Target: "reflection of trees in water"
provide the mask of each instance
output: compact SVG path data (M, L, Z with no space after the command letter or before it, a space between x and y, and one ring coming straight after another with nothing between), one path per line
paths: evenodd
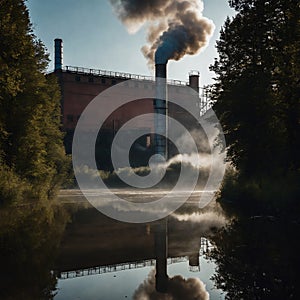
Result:
M288 222L279 221L273 218L255 217L251 219L245 219L233 222L228 228L226 228L213 238L216 244L217 248L212 251L211 257L216 260L217 266L217 272L214 277L217 287L224 290L227 294L226 299L300 299L299 287L297 283L298 272L300 248L298 239L300 230L299 224L288 221Z
M53 298L56 284L56 277L51 271L55 253L58 248L68 217L67 211L57 205L47 205L37 204L33 207L27 206L6 208L0 210L0 275L1 279L0 284L0 299L49 299Z

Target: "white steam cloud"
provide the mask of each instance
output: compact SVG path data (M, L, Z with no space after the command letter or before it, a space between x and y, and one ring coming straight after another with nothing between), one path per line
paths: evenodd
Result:
M205 285L200 279L196 278L190 278L186 279L181 276L176 276L169 279L168 286L168 292L164 294L157 292L155 288L155 272L153 269L149 274L147 279L141 284L135 292L133 296L133 300L149 300L153 299L160 300L174 300L178 299L193 300L209 300L209 295L207 291Z
M103 171L100 171L100 176L108 184L115 184L115 186L120 186L119 176L121 176L126 182L130 180L134 174L141 176L147 175L151 172L158 174L161 172L161 169L167 170L169 176L161 187L170 188L176 183L173 175L178 174L179 170L174 166L178 164L189 170L189 176L183 178L184 182L189 183L191 178L199 175L198 188L204 188L203 184L207 183L207 178L213 161L220 167L215 171L217 176L223 172L225 162L224 159L224 155L219 155L222 151L219 146L215 145L211 149L209 145L213 145L219 133L219 129L212 124L209 128L210 131L208 139L204 132L196 129L189 132L192 136L197 146L198 153L193 152L194 150L190 145L188 135L184 134L178 137L176 144L181 144L183 149L183 153L174 156L164 163L153 165L151 169L147 166L134 168L128 167L123 167L113 171L112 173ZM99 175L99 171L90 169L86 166L82 166L80 169L76 169L77 173L85 173L90 184L89 188L97 188L97 179ZM213 179L209 187L213 189L215 181ZM121 151L119 155L126 155L128 154L124 150L124 154ZM200 197L205 197L210 195L205 194Z
M204 234L210 232L211 228L221 228L227 224L227 221L224 215L218 214L217 213L213 211L203 213L195 212L191 214L179 214L175 213L171 215L181 222L188 222L197 223L201 226L201 230Z
M147 40L148 44L142 47L143 54L148 59L149 65L153 65L154 60L156 64L165 64L169 59L178 60L187 54L192 55L197 53L207 45L209 39L213 33L215 27L212 21L202 16L203 8L203 2L199 0L110 0L115 12L119 18L127 28L130 33L136 33L143 25L147 25Z

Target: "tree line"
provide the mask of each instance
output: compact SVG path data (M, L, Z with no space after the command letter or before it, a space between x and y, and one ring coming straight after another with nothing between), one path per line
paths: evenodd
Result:
M230 0L229 5L236 10L236 15L232 18L228 18L222 28L217 46L219 57L211 67L216 74L216 82L212 88L212 97L214 101L214 109L220 120L226 137L228 158L234 170L228 174L223 186L221 197L236 201L250 201L254 198L271 198L284 201L284 198L295 198L300 196L299 185L300 162L299 157L300 141L299 137L300 127L300 70L299 66L300 54L300 5L298 1L290 0Z
M33 33L28 10L23 0L0 0L0 128L0 203L11 203L25 198L30 199L39 199L51 197L62 182L66 169L66 159L62 140L63 138L60 128L60 91L55 77L46 75L46 70L49 58L44 45Z

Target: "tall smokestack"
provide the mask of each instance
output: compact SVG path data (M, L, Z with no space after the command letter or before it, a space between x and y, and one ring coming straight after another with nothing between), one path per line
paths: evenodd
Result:
M166 83L167 71L167 63L157 63L155 66L156 90L156 98L154 101L155 123L155 153L162 155L167 160L167 117L166 119L167 113L167 87Z
M63 59L63 47L62 43L63 43L62 39L60 39L56 38L54 42L55 42L54 49L55 47L55 56L54 69L55 71L60 70L62 69Z

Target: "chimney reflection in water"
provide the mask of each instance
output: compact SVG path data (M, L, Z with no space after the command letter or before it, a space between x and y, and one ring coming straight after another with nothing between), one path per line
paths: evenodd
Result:
M163 219L156 225L155 230L155 245L156 267L156 290L159 292L163 293L167 293L168 289L168 284L169 278L167 274L167 268L168 246L167 223L167 219Z

